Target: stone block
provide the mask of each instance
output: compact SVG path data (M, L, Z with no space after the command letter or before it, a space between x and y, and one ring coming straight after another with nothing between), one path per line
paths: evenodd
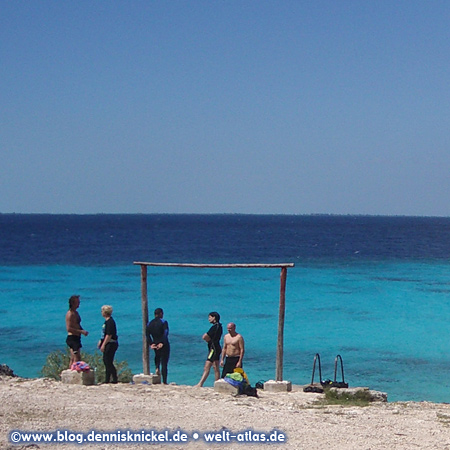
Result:
M214 382L214 389L216 392L229 394L233 394L237 395L239 392L239 388L230 384L223 379L220 379Z
M161 384L161 379L160 375L152 374L146 375L142 373L141 374L137 374L133 376L133 382L136 384Z
M88 372L80 372L73 370L68 369L61 372L61 379L62 383L67 384L90 385L95 385L95 373L92 369Z
M264 383L264 391L269 392L290 392L292 389L292 383L289 381L279 381L269 380Z

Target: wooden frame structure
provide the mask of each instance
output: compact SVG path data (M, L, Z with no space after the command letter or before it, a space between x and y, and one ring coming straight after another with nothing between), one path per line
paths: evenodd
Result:
M146 262L135 262L132 264L141 266L141 290L142 312L142 334L143 344L142 348L143 370L143 374L150 375L149 350L146 340L146 327L149 319L148 314L148 297L147 274L147 268L150 266L198 268L206 269L217 268L223 269L228 268L281 268L278 326L277 348L276 359L276 381L283 381L283 357L284 335L285 307L285 301L287 270L290 267L294 267L294 263L266 264L205 264L183 263L168 263Z

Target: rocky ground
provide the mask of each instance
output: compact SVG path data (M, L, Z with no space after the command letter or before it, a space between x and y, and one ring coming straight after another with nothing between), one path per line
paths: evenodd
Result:
M82 448L103 449L191 449L243 449L248 450L264 448L289 449L450 449L450 405L427 403L374 403L367 407L349 406L329 406L319 402L324 394L306 393L296 387L289 393L271 393L260 390L258 398L217 393L211 388L197 388L188 386L127 384L88 386L70 385L47 379L26 379L0 375L0 447L4 449L46 448L78 449ZM48 431L65 430L72 434L94 431L105 432L152 430L158 433L179 430L189 435L188 442L157 443L153 444L92 443L88 445L38 443L33 445L24 443L14 444L9 441L12 430L27 431ZM251 439L256 437L247 431L270 433L276 430L287 435L287 442L270 445L255 441L246 444L232 440L220 443L207 443L201 438L204 432L215 431L225 438L228 430L232 436L242 432L242 438ZM192 437L193 433L199 434L197 440Z

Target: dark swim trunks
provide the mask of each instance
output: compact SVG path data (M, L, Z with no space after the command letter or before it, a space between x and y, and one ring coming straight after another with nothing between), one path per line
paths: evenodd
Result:
M82 347L81 340L81 336L72 335L68 335L66 340L66 344L72 349L74 353L77 353Z
M233 373L234 370L239 360L239 356L235 357L226 356L224 365L221 377L223 378L229 373Z

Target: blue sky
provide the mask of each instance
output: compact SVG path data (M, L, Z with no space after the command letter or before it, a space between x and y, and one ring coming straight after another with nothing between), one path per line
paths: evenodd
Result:
M0 141L2 160L0 171L0 213L259 213L308 214L315 213L450 216L450 2L446 0L270 1L36 1L6 0L0 3Z

